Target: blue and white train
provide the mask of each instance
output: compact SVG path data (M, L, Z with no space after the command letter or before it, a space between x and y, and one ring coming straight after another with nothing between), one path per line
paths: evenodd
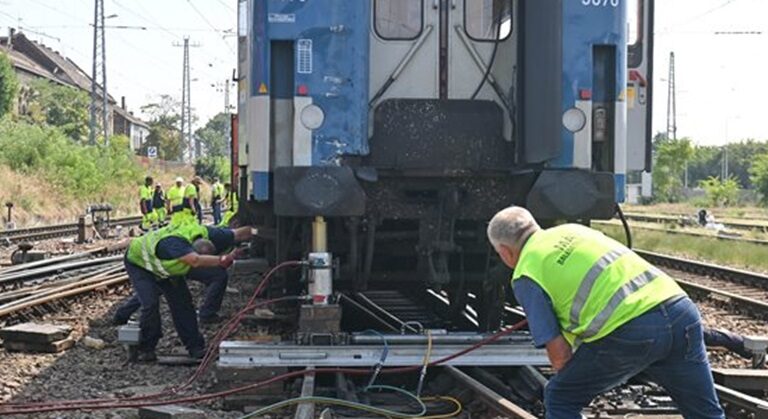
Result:
M275 261L307 252L312 220L320 215L328 222L328 246L341 261L336 282L353 290L416 283L446 290L456 308L474 298L486 328L497 319L499 287L506 281L494 279L492 257L483 232L486 221L498 210L511 204L525 205L541 220L586 220L612 217L624 194L627 172L649 170L653 0L241 0L239 11L239 85L238 160L241 196L247 197L238 217L271 228L275 232L264 252Z

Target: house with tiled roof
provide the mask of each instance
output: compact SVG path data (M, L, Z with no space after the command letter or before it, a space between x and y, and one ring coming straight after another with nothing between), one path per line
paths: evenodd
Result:
M29 90L25 86L35 79L45 79L55 83L72 87L85 91L90 97L91 89L91 77L74 62L46 45L29 39L22 33L11 29L8 36L0 37L0 52L4 53L9 57L22 85L22 91L19 97L19 111L24 112ZM118 106L116 100L108 94L109 131L114 135L128 135L131 139L131 150L139 150L148 135L149 129L148 125L135 116L125 108L125 98L121 98L121 106ZM101 86L97 84L97 95L102 96ZM97 107L101 104L99 100Z

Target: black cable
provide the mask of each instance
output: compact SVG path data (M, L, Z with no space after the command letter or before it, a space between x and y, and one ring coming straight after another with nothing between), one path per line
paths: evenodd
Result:
M499 39L501 35L501 31L503 12L499 17L498 22L496 22L496 29L495 34L494 45L491 56L486 69L482 78L479 84L472 95L471 94L470 100L475 100L482 88L488 80L489 76L497 55L498 47L502 40Z
M623 213L619 204L616 204L616 211L622 223L625 232L627 247L631 249L633 247L631 231L626 218Z

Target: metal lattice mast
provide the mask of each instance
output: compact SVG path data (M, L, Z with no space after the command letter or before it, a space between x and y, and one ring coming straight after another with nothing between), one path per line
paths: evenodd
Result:
M108 100L106 70L106 59L104 13L104 5L103 0L94 0L93 45L93 56L91 80L91 101L90 108L89 141L90 145L95 145L99 127L97 118L99 103L101 101L101 133L104 137L106 145L108 144L109 138L108 107ZM98 85L100 80L101 86Z
M192 126L191 97L191 72L189 56L189 51L190 47L199 47L199 44L190 44L189 37L184 37L184 44L174 43L174 46L178 46L183 47L183 74L182 89L181 112L181 139L182 145L186 150L187 157L190 161L201 155L200 144L196 139L193 145Z
M670 51L669 66L668 89L667 118L667 139L677 140L676 110L676 92L675 69L675 53Z

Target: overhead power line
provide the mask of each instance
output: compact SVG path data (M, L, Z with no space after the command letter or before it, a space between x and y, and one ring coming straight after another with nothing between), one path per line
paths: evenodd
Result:
M219 31L210 21L194 4L191 0L187 0L187 3L195 12L209 27L215 31ZM225 37L222 36L221 40L226 46L229 49L231 53L235 54L235 52L231 45L227 43Z

